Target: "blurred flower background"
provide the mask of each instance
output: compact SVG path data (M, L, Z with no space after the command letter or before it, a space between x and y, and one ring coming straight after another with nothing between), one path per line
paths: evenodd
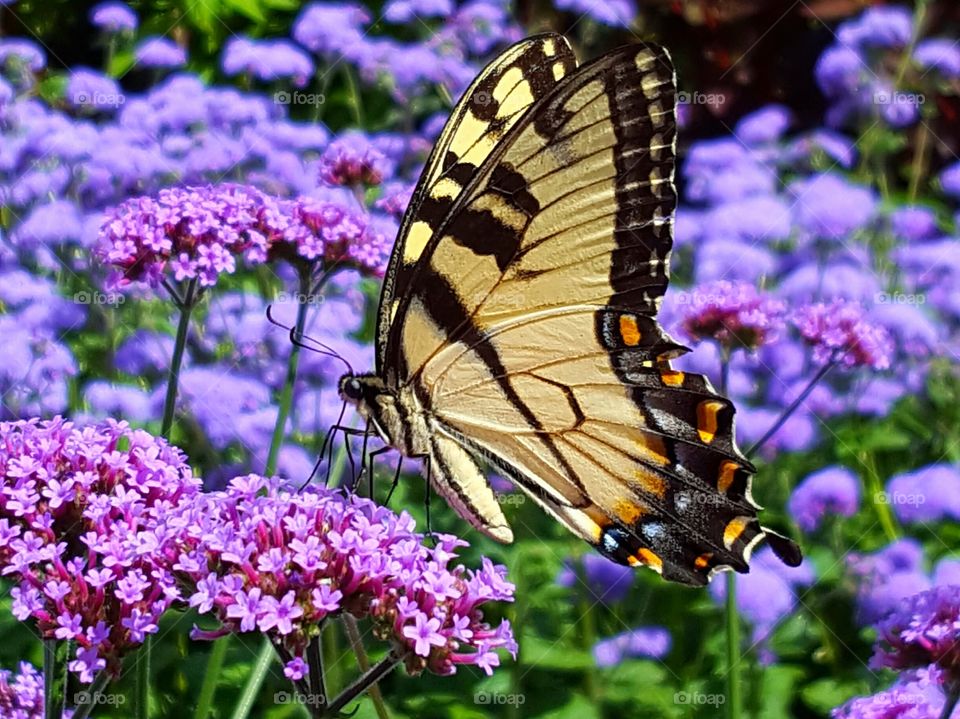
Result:
M278 490L255 475L348 482L353 459L342 443L324 443L341 410L335 384L346 363L361 371L373 366L373 320L381 277L414 181L455 100L486 61L512 41L541 30L564 32L583 60L637 38L665 43L677 64L680 89L679 206L671 286L660 317L671 334L694 349L678 363L725 387L737 405L740 446L762 442L754 491L771 524L801 539L807 560L792 570L758 550L750 575L737 576L737 609L747 626L741 651L745 717L917 718L949 716L960 685L960 375L960 10L945 0L902 5L836 0L798 1L407 0L304 4L289 0L150 0L96 4L63 0L0 0L0 420L62 416L96 428L73 444L58 424L38 447L64 442L81 474L107 437L124 436L149 456L128 450L110 468L147 462L151 471L189 477L175 495L206 490L225 503L269 485L256 510L269 514ZM366 505L336 510L390 527L379 540L405 562L436 563L440 583L470 583L462 599L429 590L451 606L514 596L482 623L425 614L405 633L391 604L378 630L416 648L407 669L435 668L414 680L397 671L380 684L391 717L713 717L726 710L722 581L697 593L594 556L500 479L494 485L518 537L508 548L491 544L434 501L432 529L452 536L415 558L404 555L410 515L425 527L423 482L410 462L389 506L406 518L385 519ZM23 484L23 458L7 438L1 511L0 716L39 717L42 692L40 631L80 639L74 672L91 672L102 659L119 675L114 691L133 694L132 672L121 669L123 643L153 632L154 716L197 705L217 642L198 642L257 618L213 604L239 580L197 564L154 568L139 549L130 559L164 596L144 598L135 585L74 615L57 603L65 588L45 586L13 556L34 553L54 578L53 533L20 536L37 501L80 501L95 482ZM270 665L249 716L305 716L300 707L274 700L297 674L307 637L278 585L267 582L246 606L272 601L267 627L287 638L289 662ZM258 642L239 633L222 657L212 712L229 717L258 657ZM153 533L173 498L138 484L92 518ZM322 651L330 684L344 687L363 662L340 625L325 633ZM354 596L388 596L381 585L353 594L323 589L330 576L298 588L321 616ZM187 554L222 550L213 531L192 538ZM430 648L454 634L478 652L458 655ZM67 581L95 594L99 576L93 564ZM112 611L133 633L109 639L101 622ZM378 468L375 495L385 499L396 458ZM191 504L181 519L199 526L216 511ZM192 610L166 611L176 587L188 593ZM276 550L307 557L293 529ZM320 511L303 498L289 516L294 524ZM166 395L171 366L180 375L175 413ZM445 566L455 546L476 575ZM129 707L104 704L95 716L130 716ZM357 716L377 716L383 707L361 698ZM508 567L513 593L486 556ZM290 327L304 331L307 348L290 343ZM110 567L111 546L89 550ZM137 430L166 436L181 452ZM237 518L238 533L258 530Z

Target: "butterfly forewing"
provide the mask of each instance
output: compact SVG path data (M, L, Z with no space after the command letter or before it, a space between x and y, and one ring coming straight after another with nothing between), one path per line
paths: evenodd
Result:
M402 224L396 249L391 257L382 292L377 327L377 368L380 373L385 367L385 352L392 315L396 308L395 299L407 291L412 268L418 261L440 225L450 214L455 202L475 177L479 168L495 149L507 131L529 110L530 106L543 97L563 78L576 69L576 58L565 38L556 34L543 34L526 39L512 46L486 67L471 84L453 111L430 155Z

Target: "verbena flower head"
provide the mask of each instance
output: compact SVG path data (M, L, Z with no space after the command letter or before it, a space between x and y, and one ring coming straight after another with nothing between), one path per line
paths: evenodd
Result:
M555 6L559 9L574 13L579 17L586 16L599 23L613 27L625 28L629 26L637 12L633 2L629 0L555 0Z
M790 497L789 506L790 514L804 531L814 531L827 515L852 516L858 511L860 499L860 486L856 477L849 469L834 466L822 469L806 477L796 488Z
M297 46L285 40L254 40L243 37L235 37L229 41L223 53L222 66L226 75L232 76L244 73L264 82L274 82L288 77L298 88L304 86L314 71L313 61Z
M199 480L194 478L181 452L143 431L112 420L82 428L58 418L47 421L31 420L0 424L0 467L4 473L0 498L0 573L14 582L13 613L19 620L34 619L42 636L76 642L76 655L68 667L87 683L103 668L117 676L122 656L157 630L158 619L179 595L171 574L158 564L161 549L178 531L168 521L177 502L198 492Z
M80 110L91 111L115 111L125 103L125 98L118 83L112 78L89 68L77 67L69 73L66 89L66 100L74 107Z
M325 198L302 196L284 206L289 220L271 250L270 258L307 261L323 260L329 266L353 267L378 276L384 275L397 230L396 224L382 216L371 216L356 209L355 204L336 197Z
M342 135L331 143L321 156L319 174L321 180L331 185L379 185L392 170L385 154L371 143L362 133L349 132Z
M145 282L156 285L169 267L175 280L198 279L201 286L213 286L221 273L234 273L239 256L249 265L266 262L270 237L281 229L282 213L277 209L275 201L252 187L233 185L199 187L178 187L161 190L156 197L139 197L128 200L107 214L101 229L98 253L101 260L116 269L110 285L123 286L133 282Z
M488 674L500 663L496 649L517 650L508 621L493 628L483 621L482 605L491 601L512 601L514 586L505 579L505 569L485 559L479 571L451 564L458 548L466 544L450 535L439 535L436 547L427 547L407 513L396 514L368 500L330 490L310 488L299 493L276 480L250 475L233 479L226 491L202 495L190 506L183 506L177 522L186 528L174 567L177 577L189 587L189 603L203 613L212 613L222 626L214 632L194 631L197 638L211 638L234 632L263 631L302 661L305 649L325 619L344 612L372 621L374 635L404 652L406 669L413 674L426 669L439 674L452 674L460 664L480 665ZM295 676L303 664L295 660L286 667Z
M776 104L771 104L745 116L738 122L734 129L734 134L744 143L748 145L760 145L775 142L781 139L792 123L792 115L789 109L782 105Z
M906 46L910 41L913 28L913 20L911 12L903 7L895 6L891 7L870 7L858 17L843 23L837 28L837 37L842 45L866 49L871 48L898 48Z
M833 173L823 173L792 182L788 189L795 199L794 214L796 223L812 237L827 240L842 239L864 226L872 219L877 207L877 198L871 189L852 184L842 177Z
M903 674L893 686L874 695L865 697L856 697L831 712L832 719L936 719L942 715L945 699L937 672L933 670L921 670Z
M794 321L802 337L813 349L814 360L821 364L835 361L848 368L863 366L879 369L889 368L894 348L889 334L884 328L868 319L861 305L843 300L836 300L830 304L818 303L801 308L797 313Z
M960 689L960 586L950 585L936 587L907 598L878 625L878 639L871 665L876 668L884 667L899 670L925 668L933 664L940 671L943 682L950 687Z
M890 214L890 220L891 228L896 238L914 242L933 238L937 233L937 221L934 212L928 208L920 206L910 205L898 208Z
M931 586L930 579L923 570L923 547L914 539L898 540L875 552L868 554L851 553L847 559L847 566L857 585L858 619L862 625L872 624L886 616L903 599Z
M960 521L960 472L956 467L946 463L939 463L930 465L892 477L886 487L886 498L891 504L898 519L905 523L927 523L945 520Z
M142 66L156 68L174 68L184 66L187 61L186 51L174 41L161 37L153 37L143 40L137 47L135 53L137 63Z
M762 293L749 283L719 280L698 287L681 295L683 304L680 308L683 330L691 339L698 340L712 339L729 349L741 347L753 350L774 340L783 323L782 317L785 307L783 303Z
M314 53L327 56L345 51L363 44L364 26L372 19L362 4L348 3L313 3L304 9L293 25L292 33L295 40Z
M960 48L954 40L943 38L930 38L917 43L914 53L914 60L923 70L934 71L946 79L955 79L960 78Z
M671 635L667 629L660 627L643 627L628 630L620 634L598 641L593 648L593 653L596 664L600 667L607 667L614 666L627 658L650 658L661 659L669 653L672 642Z
M21 661L19 665L19 672L15 675L8 670L0 670L0 715L10 719L44 719L44 691L43 676L30 663ZM63 719L70 719L73 715L73 710L65 710Z
M124 3L118 2L104 2L95 6L90 13L91 23L105 31L114 33L124 31L132 32L136 30L138 23L138 19L136 13Z

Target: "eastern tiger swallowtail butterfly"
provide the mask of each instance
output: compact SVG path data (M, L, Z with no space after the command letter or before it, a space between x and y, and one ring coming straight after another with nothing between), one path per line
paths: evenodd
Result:
M735 446L733 405L715 392L705 377L671 369L670 360L687 351L662 331L655 318L667 284L675 201L676 82L667 51L651 43L623 47L580 67L564 37L548 33L514 44L479 74L455 108L427 162L401 226L382 289L377 323L375 373L341 377L339 390L387 443L407 456L426 458L433 487L476 529L503 543L514 537L477 458L499 469L565 526L617 563L649 566L669 580L702 585L721 567L747 572L750 550L765 536L781 559L792 566L801 560L797 545L761 526L749 487L754 468Z

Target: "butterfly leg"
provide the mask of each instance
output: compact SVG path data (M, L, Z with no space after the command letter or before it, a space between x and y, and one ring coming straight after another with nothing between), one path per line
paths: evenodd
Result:
M366 455L365 465L363 471L368 475L368 483L369 497L374 500L374 459L378 456L394 450L392 446L385 446L372 451ZM355 490L359 484L359 479L354 488Z
M324 480L324 486L329 486L330 476L332 469L333 447L334 443L333 438L337 432L343 432L346 441L348 436L367 436L367 430L362 430L338 424L334 424L329 430L321 448L318 458L311 473L305 482L300 487L301 490L307 486L316 474L324 458L325 451L327 455L328 468L326 476ZM347 444L348 454L352 466L355 466L352 456L349 450L349 444Z
M424 455L422 458L425 464L425 476L426 480L425 497L426 531L425 535L435 547L437 543L432 529L431 514L432 474L432 459L431 455Z
M403 460L403 456L400 454L397 464L393 481L385 501L385 506L388 506L393 494L399 483Z

